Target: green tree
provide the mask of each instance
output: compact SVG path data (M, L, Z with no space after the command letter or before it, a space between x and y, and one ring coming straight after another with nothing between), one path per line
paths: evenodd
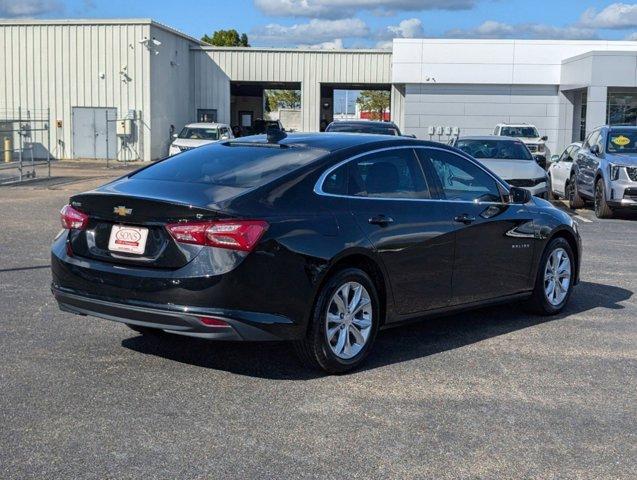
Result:
M247 34L244 33L240 34L234 28L229 30L218 30L213 33L212 36L205 35L200 39L204 42L216 46L250 47L249 46Z
M301 106L301 92L298 90L268 90L265 92L267 101L266 102L268 111L275 111L282 108L299 109Z
M356 101L359 106L361 111L371 111L372 119L379 120L383 120L383 112L390 108L390 92L378 90L362 90L359 95Z

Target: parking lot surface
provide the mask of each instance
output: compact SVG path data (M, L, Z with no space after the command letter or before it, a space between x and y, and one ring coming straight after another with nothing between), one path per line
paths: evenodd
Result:
M174 336L142 337L121 324L60 312L50 292L49 245L60 228L58 211L72 193L103 183L112 172L102 171L66 181L0 188L0 477L4 479L47 478L362 478L450 478L637 479L637 219L597 220L590 210L577 211L584 248L582 279L564 313L551 319L530 315L518 304L459 314L382 332L364 368L348 375L328 377L302 368L288 344L213 343Z

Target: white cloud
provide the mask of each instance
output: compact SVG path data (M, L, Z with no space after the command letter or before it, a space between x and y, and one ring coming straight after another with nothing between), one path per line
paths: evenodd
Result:
M393 41L391 40L383 40L376 43L375 48L385 50L392 50L393 46Z
M57 0L0 0L0 17L8 18L25 17L34 17L52 13L59 13L63 10L63 6Z
M342 39L338 38L333 40L312 44L300 44L296 46L299 48L318 49L322 50L326 50L343 49L344 47Z
M380 15L402 11L451 10L465 10L473 8L478 0L254 0L255 6L265 14L272 16L330 18L347 18L355 15L360 11L370 11L375 14Z
M626 40L633 41L637 41L637 32L633 32L633 33L627 36L626 39Z
M392 37L411 38L416 38L424 36L424 31L421 20L417 18L411 18L402 21L397 25L392 25L387 27L387 31Z
M259 44L276 45L285 44L289 45L300 44L314 44L331 41L335 39L358 37L364 37L369 34L369 30L366 24L362 20L355 18L350 19L328 20L314 19L306 23L295 24L290 26L275 24L269 24L258 28L253 31L250 38L256 40Z
M630 4L622 3L614 3L599 11L594 8L587 9L582 15L579 22L583 26L591 28L614 29L637 28L637 3Z
M597 34L593 29L573 26L559 27L545 24L529 23L510 24L489 20L479 25L478 27L469 29L453 29L445 32L444 36L450 38L519 38L542 39L591 39L598 38Z

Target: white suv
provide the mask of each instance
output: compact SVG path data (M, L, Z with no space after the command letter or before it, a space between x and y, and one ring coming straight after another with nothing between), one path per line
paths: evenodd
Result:
M185 126L180 133L174 135L174 140L170 146L168 154L170 156L207 144L213 143L220 140L225 140L234 138L231 128L228 125L219 123L193 123Z
M496 125L493 135L519 138L527 147L540 166L546 169L547 165L547 160L551 158L551 153L546 143L549 140L547 136L540 137L537 129L534 125L524 124L509 124L504 123Z

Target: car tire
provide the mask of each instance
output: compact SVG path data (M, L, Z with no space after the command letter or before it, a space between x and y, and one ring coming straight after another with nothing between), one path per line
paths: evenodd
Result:
M578 191L576 179L574 173L570 178L568 185L569 188L567 194L568 194L569 206L570 209L582 209L585 205L585 200L581 196Z
M126 324L127 327L134 331L143 335L147 335L154 336L160 335L164 333L163 330L132 324Z
M374 343L381 319L380 305L377 291L371 278L362 270L355 268L348 268L338 272L328 279L322 287L315 302L305 338L295 343L295 349L302 362L307 366L314 369L321 369L330 374L341 374L356 368L365 360ZM360 303L354 306L355 296L359 293ZM345 295L349 300L349 305L341 303ZM353 317L352 311L360 310ZM368 306L362 307L363 303Z
M547 189L546 198L548 201L552 201L557 199L557 195L554 193L553 188L553 183L551 175L547 175Z
M563 237L557 237L550 241L542 254L537 273L534 289L528 304L534 312L543 315L554 315L560 312L566 305L572 292L574 276L576 267L573 251L569 243ZM552 290L550 280L557 274L559 281L559 287L554 283ZM567 271L569 281L564 289L564 275ZM562 260L564 255L568 258L567 262Z
M595 186L594 209L596 217L602 219L612 218L614 212L609 206L606 200L605 190L604 186L604 182L601 178L596 181Z

